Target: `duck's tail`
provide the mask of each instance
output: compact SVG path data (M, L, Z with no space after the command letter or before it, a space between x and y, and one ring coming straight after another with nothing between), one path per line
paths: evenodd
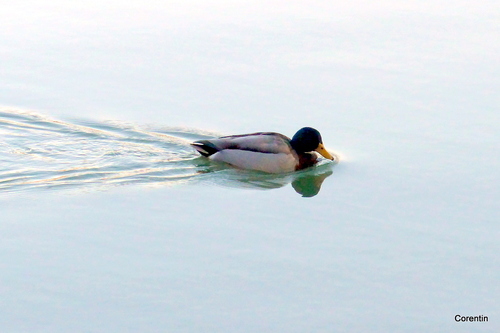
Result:
M207 140L200 140L202 141L198 141L191 143L191 146L199 152L202 156L207 157L208 157L214 154L220 150L211 142Z

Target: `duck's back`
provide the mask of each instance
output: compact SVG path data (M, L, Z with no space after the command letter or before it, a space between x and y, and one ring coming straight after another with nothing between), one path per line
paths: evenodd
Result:
M256 133L241 135L235 135L222 137L214 140L208 140L221 149L236 149L267 153L290 153L291 151L290 139L282 134L271 132L260 132Z
M193 145L201 154L215 161L219 161L228 163L240 168L258 170L271 173L290 172L295 170L297 166L297 156L290 144L290 139L282 134L270 132L260 132L251 134L227 136L216 139L197 141Z

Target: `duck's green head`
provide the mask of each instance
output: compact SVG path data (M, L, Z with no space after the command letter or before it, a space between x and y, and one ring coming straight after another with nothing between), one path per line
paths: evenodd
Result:
M334 160L334 158L324 147L320 133L316 129L309 127L304 127L298 131L293 137L290 143L295 150L299 153L303 153L307 152L316 151L324 157L331 160Z

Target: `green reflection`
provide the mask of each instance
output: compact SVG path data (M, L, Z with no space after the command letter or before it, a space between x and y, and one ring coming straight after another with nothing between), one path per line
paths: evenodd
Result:
M205 175L203 180L223 186L241 188L261 189L266 190L281 188L289 184L292 186L295 191L303 197L313 197L318 194L325 179L333 174L332 168L337 164L325 161L315 166L298 172L282 174L270 174L254 171L234 169L223 163L207 163L205 159L199 159L195 159L200 173Z

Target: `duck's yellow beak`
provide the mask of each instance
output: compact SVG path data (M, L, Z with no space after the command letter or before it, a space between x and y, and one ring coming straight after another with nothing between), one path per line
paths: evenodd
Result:
M334 160L334 157L327 151L322 143L321 142L315 150L317 152L324 157L331 160Z

